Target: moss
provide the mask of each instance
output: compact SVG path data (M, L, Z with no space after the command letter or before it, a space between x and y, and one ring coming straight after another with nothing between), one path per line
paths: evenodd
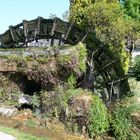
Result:
M9 63L10 64L14 65L14 69L11 70L15 71L19 71L19 72L24 74L27 75L28 78L31 79L35 80L37 82L46 83L43 85L49 84L47 83L55 84L59 81L67 83L70 86L75 85L77 77L79 77L86 69L86 50L85 46L81 43L76 44L78 45L72 46L68 45L68 47L61 49L60 52L55 57L53 53L52 56L48 57L48 55L42 54L34 56L27 55L21 55L21 56L15 53L10 55L4 56L0 56L5 60L1 62L7 61L6 65L7 67Z
M112 54L115 54L115 57L119 60L120 64L118 66L120 65L123 69L125 73L127 73L129 68L130 60L130 54L126 51L125 46L123 42L121 42L119 47L117 48L113 48L115 47L110 45L109 48L111 52L112 50Z
M82 89L80 88L75 89L77 88L72 88L70 89L70 88L65 91L65 95L67 99L67 101L71 98L84 93L87 92Z
M66 108L68 99L70 98L69 95L64 95L62 92L59 96L60 91L59 93L57 90L55 90L58 86L62 86L66 91L69 87L71 89L75 87L76 86L77 78L85 72L86 68L86 58L87 56L85 44L79 43L78 44L74 46L68 45L61 49L59 53L55 55L53 53L49 58L48 55L42 54L34 56L27 55L27 56L22 55L20 56L16 54L17 53L7 56L3 56L3 59L9 64L10 62L10 64L14 62L15 70L20 74L17 76L24 75L29 79L27 80L32 80L41 86L41 90L45 90L44 94L41 94L42 98L44 99L42 105L46 106L45 111L51 109L52 111L57 110L59 113L61 109L65 109ZM55 92L55 98L52 93L50 95L51 90ZM51 104L52 105L52 109L48 106ZM55 99L52 102L51 99ZM62 101L59 100L62 99Z
M134 65L133 63L134 67L133 65L133 71L134 75L139 82L140 80L140 56L137 56L134 61Z
M39 63L42 64L46 64L48 61L49 60L45 57L39 57L35 60Z
M63 54L59 56L58 57L58 63L62 66L66 68L67 66L67 68L72 70L73 72L77 74L82 73L86 71L86 67L87 51L85 45L80 42L80 43L77 44L77 45L69 47L68 52L68 54Z
M5 75L0 74L0 103L7 105L17 105L18 103L18 99L20 91L20 90L17 84L10 80L8 76L3 76Z
M68 105L67 109L65 111L65 119L63 118L64 123L65 123L69 130L75 130L75 126L76 124L76 129L78 132L82 132L83 131L83 127L85 127L85 131L89 134L90 137L94 137L99 135L103 133L108 131L109 127L109 116L107 112L107 109L105 105L101 99L96 95L90 91L86 90L78 89L68 89L65 93L66 100Z
M58 57L58 61L60 65L65 66L70 65L72 63L72 59L71 55L62 55Z
M75 77L72 73L68 78L68 83L71 89L72 88L76 85L77 80L76 79L76 75Z
M46 91L42 91L40 95L41 104L41 108L43 112L43 114L44 114L49 117L56 117L60 116L60 114L67 106L67 102L65 101L67 101L64 94L62 92L61 94L59 90L57 91L52 91L48 92Z

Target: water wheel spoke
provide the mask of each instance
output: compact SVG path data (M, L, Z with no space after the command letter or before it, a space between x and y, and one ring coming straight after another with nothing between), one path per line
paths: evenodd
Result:
M103 65L103 69L105 69L110 66L117 62L119 60L116 59L110 62L104 66Z

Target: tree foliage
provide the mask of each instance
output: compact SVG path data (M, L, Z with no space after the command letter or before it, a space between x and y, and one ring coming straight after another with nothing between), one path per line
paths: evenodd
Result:
M139 30L138 25L139 27L139 21L138 23L130 18L128 15L130 15L128 12L133 11L137 11L135 12L135 17L138 16L139 11L138 10L139 4L139 0L133 0L136 2L131 2L128 3L128 1L133 1L131 0L126 0L124 3L124 7L117 1L119 0L73 0L71 1L70 12L70 20L80 25L89 31L95 31L98 38L102 41L108 44L110 44L114 46L119 46L119 42L120 43L125 40L126 36L130 36L133 39L137 37L137 33ZM133 7L132 9L131 9L130 3ZM126 17L126 13L127 11L127 16ZM137 6L137 10L136 9Z
M140 1L138 0L126 0L122 1L114 0L71 0L70 11L70 20L80 25L85 28L88 32L93 31L95 32L96 36L96 38L103 42L112 46L115 48L117 48L120 54L120 59L123 60L123 64L125 71L127 71L129 62L128 55L125 50L125 45L127 46L129 43L130 47L129 45L130 53L135 41L139 37L140 29L140 24L138 18L139 20ZM132 43L131 44L128 42L132 41Z
M123 11L118 3L113 3L115 2L109 3L107 3L107 2L103 0L102 2L97 2L92 5L88 6L88 7L86 10L85 14L87 18L87 21L89 25L92 25L92 28L93 26L98 38L102 41L106 43L110 43L114 45L114 46L118 46L119 44L119 42L123 41L122 39L124 38L126 30L125 22L123 19Z
M127 26L129 29L127 33L127 37L130 39L135 40L133 41L137 40L138 37L139 39L140 31L140 1L138 0L123 0L122 4L124 9L125 14L125 18L127 25Z
M114 1L99 0L95 1L91 0L81 0L83 1L78 0L74 0L70 7L70 19L78 24L85 27L86 29L90 31L93 30L95 31L98 38L102 41L106 43L110 43L117 46L119 41L120 43L124 38L127 28L124 18L124 12L122 8L118 2Z
M126 14L131 17L135 19L140 21L140 1L138 0L124 0L124 7L126 11Z
M86 26L85 22L86 20L85 12L85 8L90 4L91 4L91 0L71 0L70 13L70 20L76 23L81 25L82 26Z
M139 82L140 78L140 56L139 56L135 58L134 67L134 72L135 76Z
M66 12L62 13L62 19L65 21L69 21L69 11L64 11Z

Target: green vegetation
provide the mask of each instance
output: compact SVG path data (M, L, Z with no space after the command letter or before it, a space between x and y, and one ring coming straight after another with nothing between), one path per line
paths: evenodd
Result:
M89 30L93 30L95 31L98 38L102 41L106 43L110 43L114 46L118 46L122 41L124 41L126 33L127 33L130 27L130 24L129 27L128 27L126 22L124 18L124 10L123 10L121 5L116 1L100 0L95 1L89 0L81 0L83 1L78 0L74 0L71 4L70 9L70 20L71 20L83 26Z
M133 128L133 123L135 122L132 122L132 118L131 117L132 113L137 112L135 111L139 110L139 105L136 103L131 101L131 99L130 98L126 99L128 98L124 99L124 101L117 106L116 107L114 111L113 112L111 123L112 128L111 128L114 134L117 139L134 139L134 136L137 140L138 138L132 130Z
M114 135L117 139L122 140L128 139L133 140L139 140L140 135L139 134L139 122L135 122L135 120L136 118L136 120L139 119L139 116L135 116L137 117L134 119L133 116L135 114L139 114L139 108L140 110L139 102L138 100L140 96L140 91L139 93L140 87L140 83L134 78L129 78L129 82L131 90L131 95L133 95L129 97L125 96L121 101L115 103L112 111L111 110L110 126L110 130Z
M129 131L131 126L131 122L129 116L130 118L130 113L132 113L127 111L130 109L126 108L122 108L121 107L117 108L114 114L112 123L112 127L114 131L115 136L120 139L126 139L128 136L130 132Z
M32 128L36 127L36 123L32 120L30 118L26 123L26 125Z
M89 109L89 122L87 128L88 126L88 132L90 137L92 138L96 136L98 136L103 133L107 132L109 128L109 116L107 112L107 109L102 101L99 97L94 95L93 98L93 100Z
M79 42L78 44L72 47L73 46L69 46L69 48L67 48L68 54L67 53L63 55L58 56L58 63L64 67L73 71L77 74L85 72L86 68L87 51L86 47L83 43Z
M140 5L140 1L138 0L124 0L124 4L123 4L126 11L126 14L131 17L135 19L135 20L139 20L140 22L140 8L139 10Z
M134 74L138 81L139 79L140 81L140 57L139 56L137 57L136 58L133 65L134 65L133 68Z
M79 43L76 49L78 54L79 60L79 68L81 72L85 72L86 70L86 64L87 54L87 50L85 45L81 43Z
M9 79L10 78L1 74L0 75L1 79L0 77L0 103L11 106L12 105L16 105L18 104L18 100L17 102L19 96L20 90L17 84L16 84L12 81ZM9 85L8 87L6 86Z
M68 90L64 92L63 97L61 94L61 101L59 101L59 106L61 102L63 107L64 105L66 105L65 108L63 108L64 110L69 109L64 113L68 114L65 116L66 122L65 121L67 128L75 133L78 133L82 131L83 126L87 127L87 133L88 133L91 138L98 136L103 133L107 132L109 128L109 116L107 112L107 108L106 108L104 103L103 102L97 95L93 95L93 93L87 90L77 89L68 89ZM81 108L82 111L81 112L77 112L76 108ZM80 113L81 118L83 115L83 119L80 121L79 113ZM69 105L71 104L70 101L75 103L72 105L74 106ZM62 108L61 109L62 111ZM86 125L87 123L87 126Z
M0 131L5 132L7 134L13 135L15 137L19 140L49 140L46 138L33 136L29 134L26 133L26 134L19 131L15 129L7 127L1 126L0 127Z
M35 109L39 107L40 103L39 96L35 95L37 94L35 92L34 94L31 98L32 105L33 107L34 112L35 110Z
M130 56L126 53L125 48L128 40L132 40L133 42L138 38L139 38L140 25L139 21L134 18L132 19L134 13L135 17L140 17L139 6L139 0L134 0L133 2L130 0L124 0L124 2L119 4L118 0L98 0L94 1L90 0L73 0L71 1L70 10L70 20L78 24L83 27L88 31L91 32L91 31L95 32L95 36L94 34L89 34L91 35L86 38L88 38L86 42L87 47L92 48L99 48L101 44L101 42L108 44L108 48L111 44L112 47L111 52L114 56L118 57L118 55L122 63L121 65L125 71L127 73L129 65L129 58ZM97 45L97 39L101 41ZM130 50L133 44L132 43L129 47ZM90 41L92 38L92 44Z
M128 71L130 64L130 53L133 46L136 39L139 38L140 24L140 4L139 0L125 0L121 3L116 0L71 0L69 20L84 28L89 33L85 41L86 45L80 42L74 46L69 45L65 45L61 48L55 47L49 50L42 48L36 49L34 50L31 48L32 55L23 55L24 49L15 49L15 51L19 51L18 56L16 53L11 55L4 56L0 56L3 63L12 64L17 68L18 76L26 76L29 81L39 85L39 92L31 96L33 111L37 108L41 108L42 116L45 117L54 118L64 123L67 128L75 133L82 133L86 134L91 138L95 138L99 136L103 136L104 134L113 135L116 139L125 140L129 139L132 140L139 140L140 135L138 134L140 127L139 123L139 118L133 118L135 114L140 115L139 109L140 87L139 83L134 79L129 79L129 85L125 74L129 72ZM24 87L18 87L17 84L22 79L18 80L17 75L13 75L13 82L9 77L11 76L9 75L0 74L0 99L2 103L6 103L9 105L17 105L17 103L19 92L24 92ZM137 80L140 80L140 57L137 57L133 64L133 72ZM21 134L11 130L7 130L7 128L0 127L1 130L16 136L17 138ZM106 94L106 98L114 99L114 102L106 103L101 99ZM35 122L32 120L28 120L27 125L31 127L35 127ZM34 53L34 51L43 51L39 54ZM130 52L126 52L126 46L130 51ZM29 136L29 139L37 139ZM26 136L21 136L19 140L25 137ZM117 98L121 99L117 103ZM89 87L90 83L93 88ZM133 42L129 45L129 41ZM98 93L99 97L94 93ZM116 97L119 93L120 97ZM51 15L52 18L55 15ZM47 51L47 53L41 53Z
M71 74L68 79L68 83L71 89L72 88L76 85L76 77L72 74Z
M68 52L65 52L61 54L57 54L56 58L53 56L47 59L47 56L41 55L37 58L33 58L33 56L24 57L14 56L9 56L2 59L8 59L12 62L18 63L18 68L25 68L19 72L27 76L29 80L32 80L40 84L41 82L41 92L37 93L32 96L32 102L33 112L37 108L41 106L43 112L43 116L48 118L59 118L65 124L67 128L75 133L81 133L83 128L86 127L86 133L92 138L97 137L104 134L110 131L114 134L116 138L121 139L127 139L131 134L131 138L137 138L138 136L132 132L133 125L131 115L137 108L135 105L125 107L123 106L118 106L114 111L109 114L107 109L103 101L96 95L92 91L86 90L80 88L76 88L77 78L85 72L87 68L86 64L87 58L87 51L86 47L81 43L79 43L73 47L72 46L64 46L63 50L66 47ZM117 59L118 61L114 65L115 70L120 72L119 75L123 71L127 72L129 60L126 53L123 48L123 44L119 44L122 45L119 49L117 48L115 49L112 45L108 45L103 51L108 55L103 58ZM1 89L1 97L5 97L6 101L10 104L17 105L17 103L12 101L18 101L18 92L20 91L15 83L12 82L7 76L1 75L1 81L0 79ZM35 127L35 122L32 120L28 120L27 125L31 127ZM7 97L12 93L14 96L14 100L7 100ZM19 65L19 61L24 61L27 65ZM9 85L11 84L10 89L13 86L12 90L7 89L7 84ZM123 66L123 70L118 67L121 63ZM112 72L112 77L116 78L116 74ZM70 104L74 102L73 106ZM51 68L49 67L51 63ZM27 69L30 68L30 71ZM79 117L83 117L82 119Z

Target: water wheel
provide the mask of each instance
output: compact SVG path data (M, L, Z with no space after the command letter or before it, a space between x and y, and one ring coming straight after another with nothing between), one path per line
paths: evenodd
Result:
M8 30L4 33L0 35L0 40L2 47L6 48L11 47L28 46L28 43L34 41L38 42L39 39L47 39L49 43L48 42L49 46L53 46L67 44L75 45L77 43L81 41L86 43L90 40L91 44L97 44L95 45L99 47L95 47L91 48L91 47L87 45L87 49L89 50L89 55L90 59L89 66L88 64L89 70L86 79L86 83L88 83L88 88L95 90L94 89L94 82L96 77L94 76L96 75L94 70L97 69L104 82L103 81L104 87L105 92L106 90L105 100L109 101L115 98L116 99L121 97L129 91L129 86L126 75L125 74L119 59L110 49L108 45L101 42L95 38L94 34L90 33L90 38L88 34L86 31L75 24L63 21L62 20L58 18L50 19L45 19L41 17L37 17L39 18L29 21L25 20L21 23L15 26L10 26Z

